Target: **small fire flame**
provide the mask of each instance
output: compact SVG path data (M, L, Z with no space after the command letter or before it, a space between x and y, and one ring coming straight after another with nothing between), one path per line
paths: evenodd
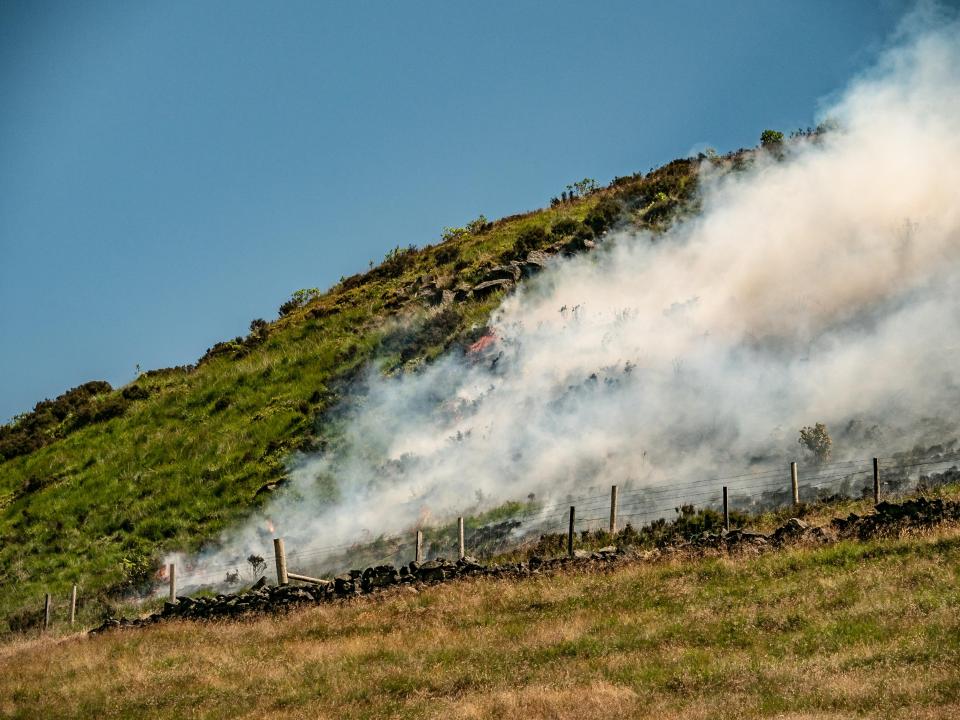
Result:
M479 353L497 342L496 333L491 332L485 335L468 347L467 354L474 354Z
M276 533L275 532L275 527L273 523L268 519L267 518L266 525L268 531L272 534Z

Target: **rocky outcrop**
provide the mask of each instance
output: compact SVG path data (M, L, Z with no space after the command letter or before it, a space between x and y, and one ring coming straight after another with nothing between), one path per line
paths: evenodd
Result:
M470 290L469 286L459 285L452 289L442 291L442 304L447 305L462 302L468 299Z
M496 266L484 271L481 277L481 282L487 282L497 280L508 280L514 282L519 281L522 275L521 267L519 263L514 262L508 265Z
M479 281L471 286L459 285L452 289L445 287L434 278L425 276L418 279L409 290L414 293L415 299L428 306L463 302L471 298L482 299L498 291L511 289L524 279L532 277L543 270L551 259L558 256L568 256L589 251L597 246L596 242L588 238L575 237L565 239L541 249L529 252L524 260L514 260L507 264L486 268L479 276Z
M515 284L513 280L507 279L496 279L479 283L472 288L472 294L475 299L481 299L486 297L491 294L500 290L507 290L512 288Z

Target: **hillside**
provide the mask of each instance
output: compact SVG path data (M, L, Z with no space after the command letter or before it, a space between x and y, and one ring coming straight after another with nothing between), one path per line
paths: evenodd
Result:
M112 390L106 383L88 383L53 401L45 401L0 433L0 616L8 618L22 609L33 614L46 591L63 596L74 582L82 588L81 616L96 620L126 591L150 584L166 551L194 549L265 502L286 477L288 456L297 449L318 449L338 441L338 410L364 369L372 365L384 372L410 372L457 345L464 347L482 335L490 313L522 277L536 272L550 255L584 252L610 227L629 225L657 232L682 208L693 209L699 161L678 160L650 173L619 178L604 189L585 183L547 208L488 223L485 219L448 231L443 242L420 249L398 247L369 272L343 279L327 292L300 291L281 307L278 320L252 322L249 336L215 344L195 365L147 371L127 387ZM718 168L741 167L749 156L737 153L709 161Z
M885 536L823 544L801 541L776 551L646 553L608 568L586 566L531 575L524 579L483 577L389 589L368 597L294 609L291 613L217 622L168 621L144 629L112 631L101 635L23 638L0 649L0 714L6 717L263 717L552 717L615 716L673 718L802 717L948 718L960 711L957 665L960 660L960 626L955 609L960 602L960 533L955 522L926 527L902 527ZM835 513L863 506L807 508L809 522L826 522ZM756 528L767 527L773 517L754 518ZM956 499L956 485L943 491Z

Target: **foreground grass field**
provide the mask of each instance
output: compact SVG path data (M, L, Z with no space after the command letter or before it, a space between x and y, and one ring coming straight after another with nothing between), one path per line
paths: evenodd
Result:
M168 623L145 630L84 637L25 639L0 647L0 716L17 718L128 717L145 718L332 717L654 717L658 718L845 717L949 718L960 712L960 528L944 527L926 535L783 551L762 556L636 564L608 573L565 573L519 582L484 579L396 592L376 598L305 609L290 615L219 624Z

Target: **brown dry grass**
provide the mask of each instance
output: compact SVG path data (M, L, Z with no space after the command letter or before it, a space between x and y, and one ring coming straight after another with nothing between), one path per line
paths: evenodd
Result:
M340 718L344 717L565 718L597 717L716 718L956 717L960 708L960 530L943 528L926 536L794 550L756 558L685 561L625 567L611 573L564 573L524 581L474 580L427 588L416 594L402 588L379 597L238 622L204 624L179 622L101 636L21 639L0 648L0 716L24 718L132 717L137 718Z

